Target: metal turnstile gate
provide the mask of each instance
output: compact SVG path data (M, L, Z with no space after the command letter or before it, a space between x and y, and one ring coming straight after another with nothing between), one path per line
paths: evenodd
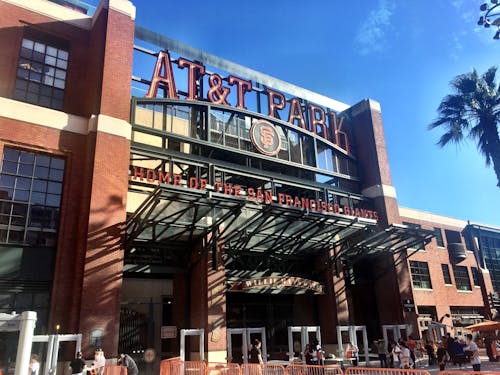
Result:
M300 348L299 352L302 353L305 347L305 345L310 343L310 339L309 334L314 332L315 336L315 339L318 340L319 345L321 345L321 331L319 326L289 326L288 329L288 342L289 352L288 351L289 358L290 363L293 361L295 352L293 334L296 333L300 333L300 343L299 341Z
M186 336L199 336L199 360L204 361L205 357L204 343L205 331L202 329L180 329L180 357L181 361L186 361L186 345L185 340Z
M363 356L364 354L366 364L369 365L369 351L367 333L366 326L362 325L363 326L356 326L337 326L338 353L340 358L344 358L345 353L344 350L344 343L342 337L342 332L348 332L349 337L349 341L351 342L359 348L357 337L357 332L362 332L363 348Z
M248 363L249 351L251 347L252 343L252 335L259 335L262 346L261 346L263 362L266 363L267 361L267 349L266 332L265 327L259 327L255 328L227 328L227 344L228 362L244 363ZM236 352L237 357L232 353L235 353L234 349L234 343L233 336L240 336L242 344L241 347L241 353ZM237 358L241 356L241 358Z

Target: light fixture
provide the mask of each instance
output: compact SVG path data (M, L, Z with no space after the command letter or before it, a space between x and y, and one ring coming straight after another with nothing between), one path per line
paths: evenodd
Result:
M482 11L486 11L488 9L488 5L487 3L483 3L480 7L481 12Z
M480 10L484 13L477 22L478 26L483 26L486 28L490 28L493 24L493 26L497 26L498 29L493 38L493 39L498 40L500 39L500 35L498 31L500 28L500 7L499 0L491 0L491 5L484 3L480 6Z
M484 18L485 17L481 16L478 21L477 23L480 27L481 26L484 24Z
M499 28L493 38L494 39L499 40L500 38L500 30Z

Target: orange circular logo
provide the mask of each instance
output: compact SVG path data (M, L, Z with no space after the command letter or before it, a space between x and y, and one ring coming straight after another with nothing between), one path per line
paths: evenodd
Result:
M265 155L272 156L277 155L281 147L281 140L278 132L275 126L271 123L267 121L263 120L256 120L252 125L250 132L250 137L253 144L259 152Z

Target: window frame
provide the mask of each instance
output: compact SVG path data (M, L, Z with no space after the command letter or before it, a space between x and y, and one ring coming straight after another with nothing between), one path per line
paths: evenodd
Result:
M409 263L410 272L414 288L419 289L433 289L432 284L428 262L410 260ZM428 286L427 286L423 283L428 283Z
M441 267L443 276L444 284L447 285L453 285L450 269L448 264L441 264ZM446 273L445 271L446 269ZM450 282L447 282L448 281Z
M472 286L469 273L468 271L468 267L464 266L454 265L452 266L453 270L456 288L459 291L472 291ZM461 274L464 270L465 272L467 277L465 277L465 274L461 275ZM467 283L464 283L465 280L467 280ZM459 271L461 272L456 272Z

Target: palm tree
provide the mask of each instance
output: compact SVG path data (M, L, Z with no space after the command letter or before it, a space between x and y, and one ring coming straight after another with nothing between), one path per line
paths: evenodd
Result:
M471 73L459 75L450 83L455 93L448 95L442 101L438 108L439 117L427 127L430 129L442 127L446 130L437 143L441 148L449 143L460 143L466 136L476 141L478 149L485 158L487 167L492 164L498 180L497 186L500 187L500 140L499 136L500 114L500 88L495 81L496 67L491 67L480 77L475 69Z

